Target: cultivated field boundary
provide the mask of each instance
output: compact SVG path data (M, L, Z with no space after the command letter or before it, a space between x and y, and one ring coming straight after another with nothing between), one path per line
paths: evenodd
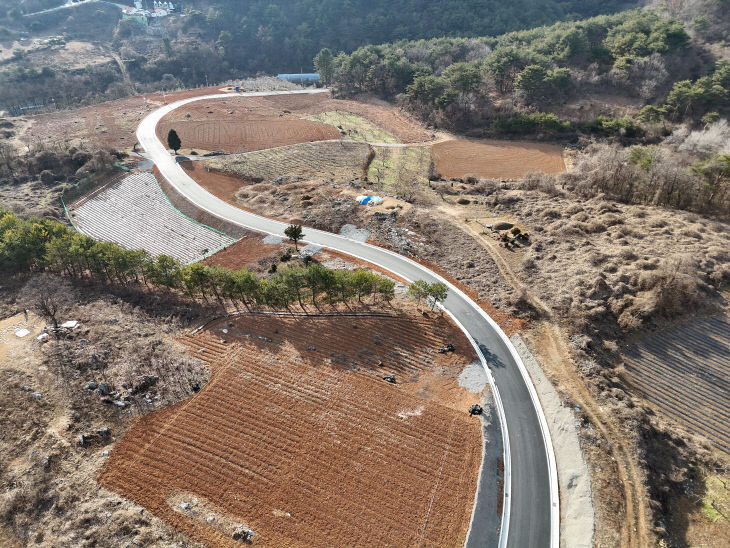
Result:
M544 412L540 404L537 393L525 366L511 341L494 320L465 294L446 279L409 258L380 247L365 243L356 242L360 245L392 256L432 278L439 280L455 293L493 329L517 366L525 387L528 392L540 429L547 464L550 507L549 523L550 527L548 544L552 548L559 548L560 507L556 460L551 437ZM162 107L151 113L140 123L137 134L140 142L145 141L164 151L165 156L169 154L157 137L155 127L160 118L173 110L191 102L232 96L234 94L214 94L205 96L184 99ZM505 472L505 481L503 523L508 528L501 530L499 547L507 546L509 521L505 521L505 512L509 520L511 487L508 489L507 475ZM324 93L330 90L324 89L313 92L306 90L294 92L262 92L240 93L235 95L246 97L306 93ZM374 260L358 257L407 280L408 277ZM262 232L279 236L281 234L257 227L246 226L243 222L227 219L231 222ZM179 164L172 164L179 169L179 174L202 191L195 181L180 168ZM353 241L338 235L317 231L326 234L328 238L345 241L349 243ZM501 404L497 406L501 424L506 421L504 408ZM201 204L196 204L199 208L216 217L224 216L207 208ZM164 177L163 169L172 168L167 159L164 166L157 166ZM263 220L273 221L246 211L250 217ZM337 251L357 257L355 253L337 249ZM178 187L169 177L165 177L171 186ZM273 222L283 228L288 225L280 221ZM503 438L508 436L508 432L502 431ZM505 461L505 468L512 465ZM151 133L149 126L154 121ZM463 325L456 323L466 332ZM490 379L492 373L487 369ZM452 314L447 310L448 314L453 318Z

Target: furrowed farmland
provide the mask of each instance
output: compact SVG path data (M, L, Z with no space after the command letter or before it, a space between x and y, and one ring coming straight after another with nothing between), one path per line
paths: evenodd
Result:
M163 193L153 175L146 173L137 173L125 177L78 200L68 206L70 217L75 226L83 233L96 239L114 242L128 249L143 249L153 255L165 254L185 263L195 261L223 247L234 243L235 239L198 223L184 216L171 205Z
M212 169L232 174L247 180L272 180L282 177L325 177L344 179L361 177L367 164L370 148L366 143L344 142L326 142L294 145L213 159L206 162L206 166Z
M340 132L333 126L318 122L303 120L249 120L244 123L226 120L218 120L169 122L160 124L157 131L163 141L170 129L175 129L181 138L185 148L190 148L229 153L238 153L306 142L340 138Z
M466 337L444 318L376 316L336 317L246 315L214 322L199 334L185 337L183 342L212 368L211 382L190 400L141 418L115 448L99 479L102 485L134 500L197 541L216 546L237 545L230 537L236 525L254 529L257 543L270 546L378 546L457 545L465 542L481 459L480 423L465 412L481 393L461 388L458 376L477 359ZM436 352L448 341L457 347L454 353ZM387 383L382 377L393 374L397 383Z
M624 354L626 371L629 382L668 417L678 422L692 433L704 436L717 448L730 455L730 413L727 406L730 399L730 320L726 317L713 317L684 324L649 335L630 347Z

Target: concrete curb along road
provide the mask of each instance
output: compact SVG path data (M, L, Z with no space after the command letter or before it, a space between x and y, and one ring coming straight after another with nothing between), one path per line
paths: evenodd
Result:
M439 275L412 260L388 250L315 229L306 229L306 240L368 261L407 280L423 279L430 282L442 281L451 291L443 307L468 336L477 349L493 389L505 444L505 492L500 545L517 548L545 546L559 548L559 498L555 458L546 420L528 373L512 343L496 322L459 289ZM233 94L223 93L184 99L159 108L143 119L137 130L138 140L170 185L198 207L211 214L247 228L281 237L287 224L247 212L213 196L187 175L156 136L156 126L164 115L190 102L240 96L254 97L281 95L322 93L329 90L306 90L293 92L257 92ZM519 528L510 530L510 523L519 524Z

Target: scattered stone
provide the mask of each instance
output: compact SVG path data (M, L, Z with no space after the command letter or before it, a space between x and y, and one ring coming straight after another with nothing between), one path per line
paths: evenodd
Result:
M312 345L308 345L307 348L308 351L316 351L316 347Z
M104 383L102 383L98 385L97 389L97 393L102 396L106 396L110 394L110 391L108 385Z
M206 520L207 523L211 523L215 520L215 516L211 515L207 517Z
M390 383L395 384L396 382L395 376L394 375L391 375L383 377L383 381L384 380Z
M361 242L366 242L370 236L370 232L364 229L358 229L355 225L351 224L345 224L340 230L340 234L349 239Z
M184 510L186 510L190 509L191 506L190 503L184 501L180 503L180 507Z
M126 401L116 400L112 403L116 406L123 409L124 407L125 409L128 405L128 403Z
M87 344L89 341L86 339L82 338L81 340L80 338L80 343L85 344Z
M310 257L318 253L322 250L322 247L314 244L309 244L300 249L299 254L302 258Z
M104 457L108 457L109 455L109 451L107 450L105 450L101 452L101 456Z
M38 392L35 392L31 395L37 400L41 400L43 396L42 395L42 394Z
M233 539L239 541L249 543L253 542L254 532L246 527L240 526L242 527L237 528L233 535Z
M22 385L21 388L21 390L26 391L32 391L32 388L30 386L26 385Z
M108 427L102 427L99 431L98 429L98 434L103 437L110 437L111 435L111 429Z

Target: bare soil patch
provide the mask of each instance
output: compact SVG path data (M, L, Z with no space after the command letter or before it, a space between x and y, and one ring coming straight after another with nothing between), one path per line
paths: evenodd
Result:
M409 119L395 107L369 104L348 100L331 99L326 93L320 94L302 94L259 97L243 97L237 96L193 103L171 113L163 118L159 127L169 129L168 124L190 123L215 121L237 124L252 124L268 121L304 121L300 119L332 112L338 112L345 116L349 113L362 117L404 143L428 141L433 137L418 123ZM340 133L334 126L329 126L331 133L329 138L340 138ZM250 150L265 148L261 146Z
M235 270L245 268L256 271L264 264L278 263L280 258L291 245L286 243L278 244L268 244L263 242L263 235L252 235L243 238L234 244L203 260L203 264L215 265Z
M203 501L206 510L253 529L262 544L281 546L463 545L469 523L481 458L480 422L468 416L465 406L474 396L458 388L458 374L477 357L463 334L443 317L290 317L254 315L219 321L185 342L213 368L211 383L190 400L141 419L115 448L100 478L102 484L136 501L195 540L215 546L235 546L230 529L201 519L202 513L182 510L168 502L181 494ZM449 340L457 347L453 354L438 354L435 350ZM381 380L385 374L395 374L397 385Z
M175 129L185 147L229 153L239 153L307 142L335 139L340 138L340 132L333 126L323 123L305 120L259 120L235 121L215 119L207 119L203 121L177 121L173 122L163 121L157 127L157 135L164 143L170 130Z
M445 177L463 177L467 175L499 179L519 179L531 172L559 173L565 171L561 146L515 141L499 141L495 140L475 141L461 139L435 143L431 149L436 171Z

